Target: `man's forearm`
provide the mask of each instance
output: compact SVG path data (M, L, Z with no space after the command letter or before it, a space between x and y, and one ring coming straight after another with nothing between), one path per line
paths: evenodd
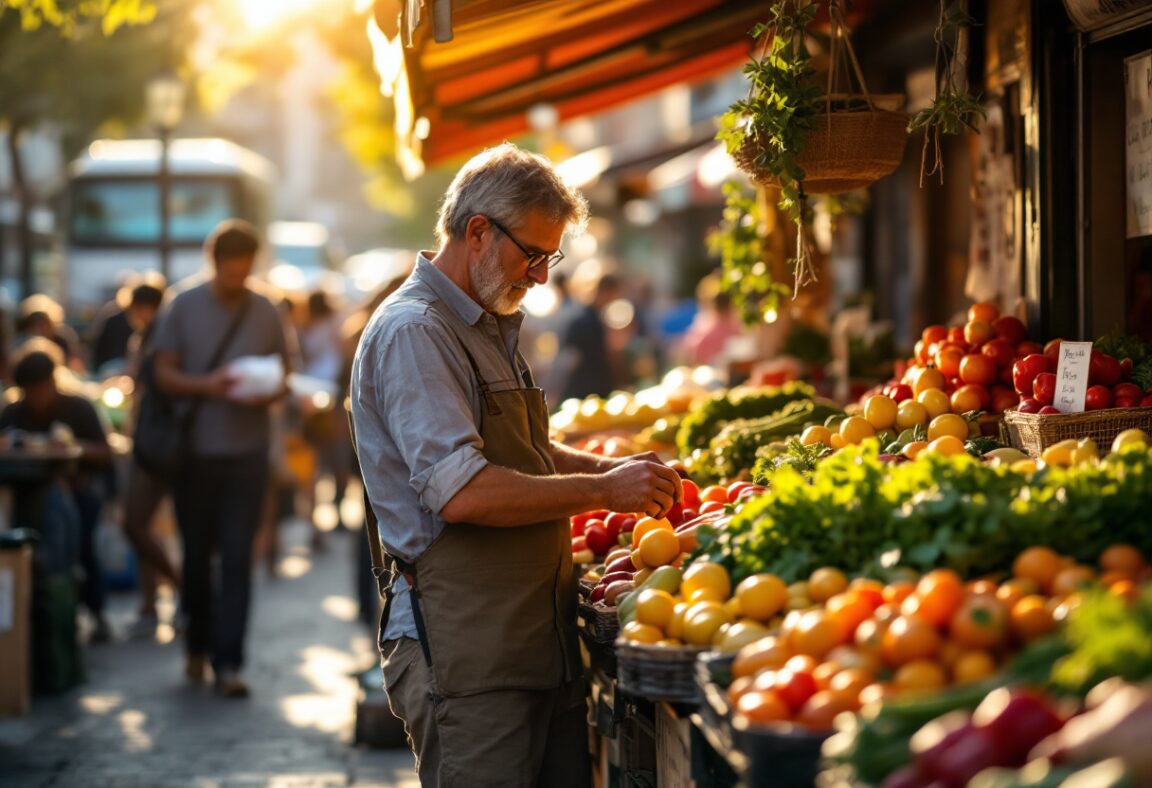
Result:
M460 522L499 527L516 527L569 516L596 508L605 508L607 496L601 479L595 474L566 474L551 476L533 476L495 465L488 465L451 499L439 514L447 523Z
M619 460L573 449L553 440L550 444L550 454L557 468L557 472L563 474L601 474L617 466Z

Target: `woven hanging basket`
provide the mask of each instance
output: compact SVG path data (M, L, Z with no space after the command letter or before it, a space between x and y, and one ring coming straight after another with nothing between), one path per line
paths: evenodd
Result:
M839 111L818 116L808 133L804 150L795 159L804 172L803 191L809 194L837 194L865 187L890 174L900 165L908 136L907 132L908 116L901 112L875 109L859 111ZM756 182L765 185L776 185L775 177L755 163L763 150L754 136L748 136L735 158L738 166Z
M824 111L816 116L806 133L804 148L794 156L796 163L805 173L800 184L803 192L809 194L837 194L865 187L890 174L899 166L907 143L909 116L897 110L904 104L904 97L898 94L874 95L869 92L837 0L832 0L828 8L833 28L827 87L823 100ZM737 164L755 182L765 185L777 185L776 178L757 164L758 159L775 157L776 153L758 139L754 129L750 129L734 159ZM851 88L853 75L860 92ZM843 83L847 85L847 91L836 90Z

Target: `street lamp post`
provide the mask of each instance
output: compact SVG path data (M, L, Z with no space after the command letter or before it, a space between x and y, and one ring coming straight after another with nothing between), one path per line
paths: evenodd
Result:
M169 150L172 133L182 118L185 98L185 84L175 72L168 71L159 75L149 82L147 88L147 104L149 119L157 131L160 143L160 152L158 176L159 194L159 241L160 271L166 281L170 280L170 192L171 182Z

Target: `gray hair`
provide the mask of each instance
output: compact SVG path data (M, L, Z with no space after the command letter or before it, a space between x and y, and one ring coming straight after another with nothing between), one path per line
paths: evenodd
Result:
M568 231L581 232L588 219L588 205L583 195L563 182L548 159L506 142L476 155L461 168L448 188L439 212L436 233L441 245L464 237L469 219L478 214L489 216L505 226L517 227L530 211L541 211L552 221L564 223Z

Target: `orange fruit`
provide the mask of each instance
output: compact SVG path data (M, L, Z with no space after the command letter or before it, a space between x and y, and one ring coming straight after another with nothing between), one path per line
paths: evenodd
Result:
M974 648L993 649L1001 645L1007 636L1009 613L1003 603L991 596L985 595L969 595L951 619L949 627L952 638L966 646Z
M1038 595L1030 595L1022 598L1013 607L1010 614L1013 632L1021 641L1028 642L1052 631L1055 627L1054 615L1048 608L1045 598Z
M832 730L835 717L840 713L854 710L854 706L844 695L825 690L820 690L807 699L798 711L796 717L797 722L813 730L822 731Z
M789 636L789 643L795 652L808 655L819 659L844 640L844 635L838 624L822 610L811 610L802 614Z
M629 641L653 644L664 638L664 633L657 627L652 626L635 621L630 621L621 628L620 633L620 637Z
M900 580L891 583L884 588L883 593L884 599L887 604L898 607L903 601L906 598L915 591L916 584L910 581Z
M987 302L981 302L970 306L968 312L968 321L974 321L978 320L990 323L995 321L1000 315L998 307L995 303Z
M840 422L839 434L846 444L855 445L862 443L867 438L875 437L876 429L867 419L857 416L851 416Z
M751 677L762 670L782 668L793 655L783 638L777 637L767 637L741 648L734 659L732 667L732 676L737 677Z
M832 431L828 428L820 425L813 425L806 428L802 433L800 439L801 444L805 446L813 445L819 443L827 446L831 446Z
M930 454L936 454L946 456L957 456L965 453L964 441L951 435L943 435L928 443L925 451Z
M1038 584L1031 580L1020 578L1014 578L999 585L995 593L996 598L1003 602L1010 610L1019 599L1031 594L1035 594L1040 590Z
M1061 570L1052 581L1051 592L1054 596L1066 596L1080 589L1086 585L1092 584L1096 579L1096 573L1089 567L1081 565L1076 565Z
M844 573L837 569L829 567L823 567L814 571L808 580L808 595L814 602L823 602L844 591L848 585L848 580Z
M644 536L654 530L665 530L674 533L674 528L669 520L662 518L658 519L649 517L642 517L635 525L633 531L633 544L638 547Z
M699 494L701 502L705 502L712 501L720 503L728 503L728 497L727 488L720 485L709 485L701 490Z
M917 584L915 597L918 601L917 605L910 604L913 597L906 599L900 610L906 615L914 614L937 626L944 626L949 622L964 600L965 594L963 582L955 572L945 569L936 569L924 575Z
M1061 556L1051 549L1043 546L1036 546L1025 549L1013 562L1013 573L1015 577L1030 580L1037 584L1040 590L1048 591L1054 579L1064 566Z
M816 682L818 688L822 690L829 689L831 680L835 675L845 669L838 662L830 661L826 660L815 667L811 672L813 678Z
M637 598L635 620L642 624L651 625L665 632L675 613L676 602L672 595L660 589L647 588L640 591Z
M638 548L642 559L646 566L653 568L666 565L676 558L681 552L679 538L673 531L661 529L654 529L645 534L640 540Z
M862 668L843 669L835 674L829 684L831 690L849 692L858 697L861 691L875 681L875 676L872 672Z
M933 625L917 617L901 616L893 620L884 634L882 644L882 653L886 662L893 666L899 666L918 659L932 659L941 649L941 636Z
M926 367L917 375L912 385L914 396L918 397L922 392L931 389L943 389L946 381L942 372L933 367ZM923 405L917 402L921 409L925 409ZM912 401L906 399L903 404Z
M989 652L981 650L969 650L961 653L950 665L953 681L958 684L969 683L982 680L994 674L996 670L996 661Z
M820 664L818 660L812 656L807 654L798 654L788 659L783 668L794 672L813 673Z
M682 596L689 598L697 591L705 589L719 597L718 601L728 599L731 593L731 581L727 571L722 565L710 562L698 562L691 565L683 574L680 592Z
M893 677L893 684L902 691L916 691L937 689L947 684L947 673L943 666L933 660L921 659L908 662L901 666L895 673Z
M872 616L873 610L868 603L859 598L850 591L846 591L830 598L827 602L825 607L828 614L840 627L846 637L851 638L860 624Z
M1140 589L1133 581L1125 579L1113 583L1108 586L1109 593L1130 602L1136 601L1140 595Z
M951 412L951 403L948 395L942 389L928 389L923 391L917 396L916 400L926 408L929 418L935 418L940 415Z
M1123 573L1130 578L1137 578L1145 568L1146 562L1143 556L1136 548L1126 544L1117 544L1109 547L1100 555L1099 562L1101 568L1107 571L1114 571Z
M969 433L968 423L962 416L951 413L946 413L934 418L928 426L928 439L930 444L938 438L951 436L962 442L968 439Z
M870 397L865 401L863 415L875 430L883 430L892 427L896 421L898 406L894 400L887 396L880 394Z
M929 423L930 418L929 413L926 407L922 403L909 399L901 402L898 408L897 419L897 427L901 430L908 429L920 425Z
M883 664L879 657L879 653L871 654L853 645L841 644L829 651L824 658L827 662L834 662L845 670L860 668L874 674L879 673L883 668Z
M857 648L866 653L877 655L882 653L883 640L888 624L872 618L862 622L854 632L854 641Z
M741 615L760 621L768 621L786 607L789 598L788 589L781 579L772 574L755 574L744 579L736 588L735 598L739 600Z
M768 723L788 720L790 716L790 711L787 705L774 690L753 690L744 693L737 702L736 709L751 721L757 723Z

